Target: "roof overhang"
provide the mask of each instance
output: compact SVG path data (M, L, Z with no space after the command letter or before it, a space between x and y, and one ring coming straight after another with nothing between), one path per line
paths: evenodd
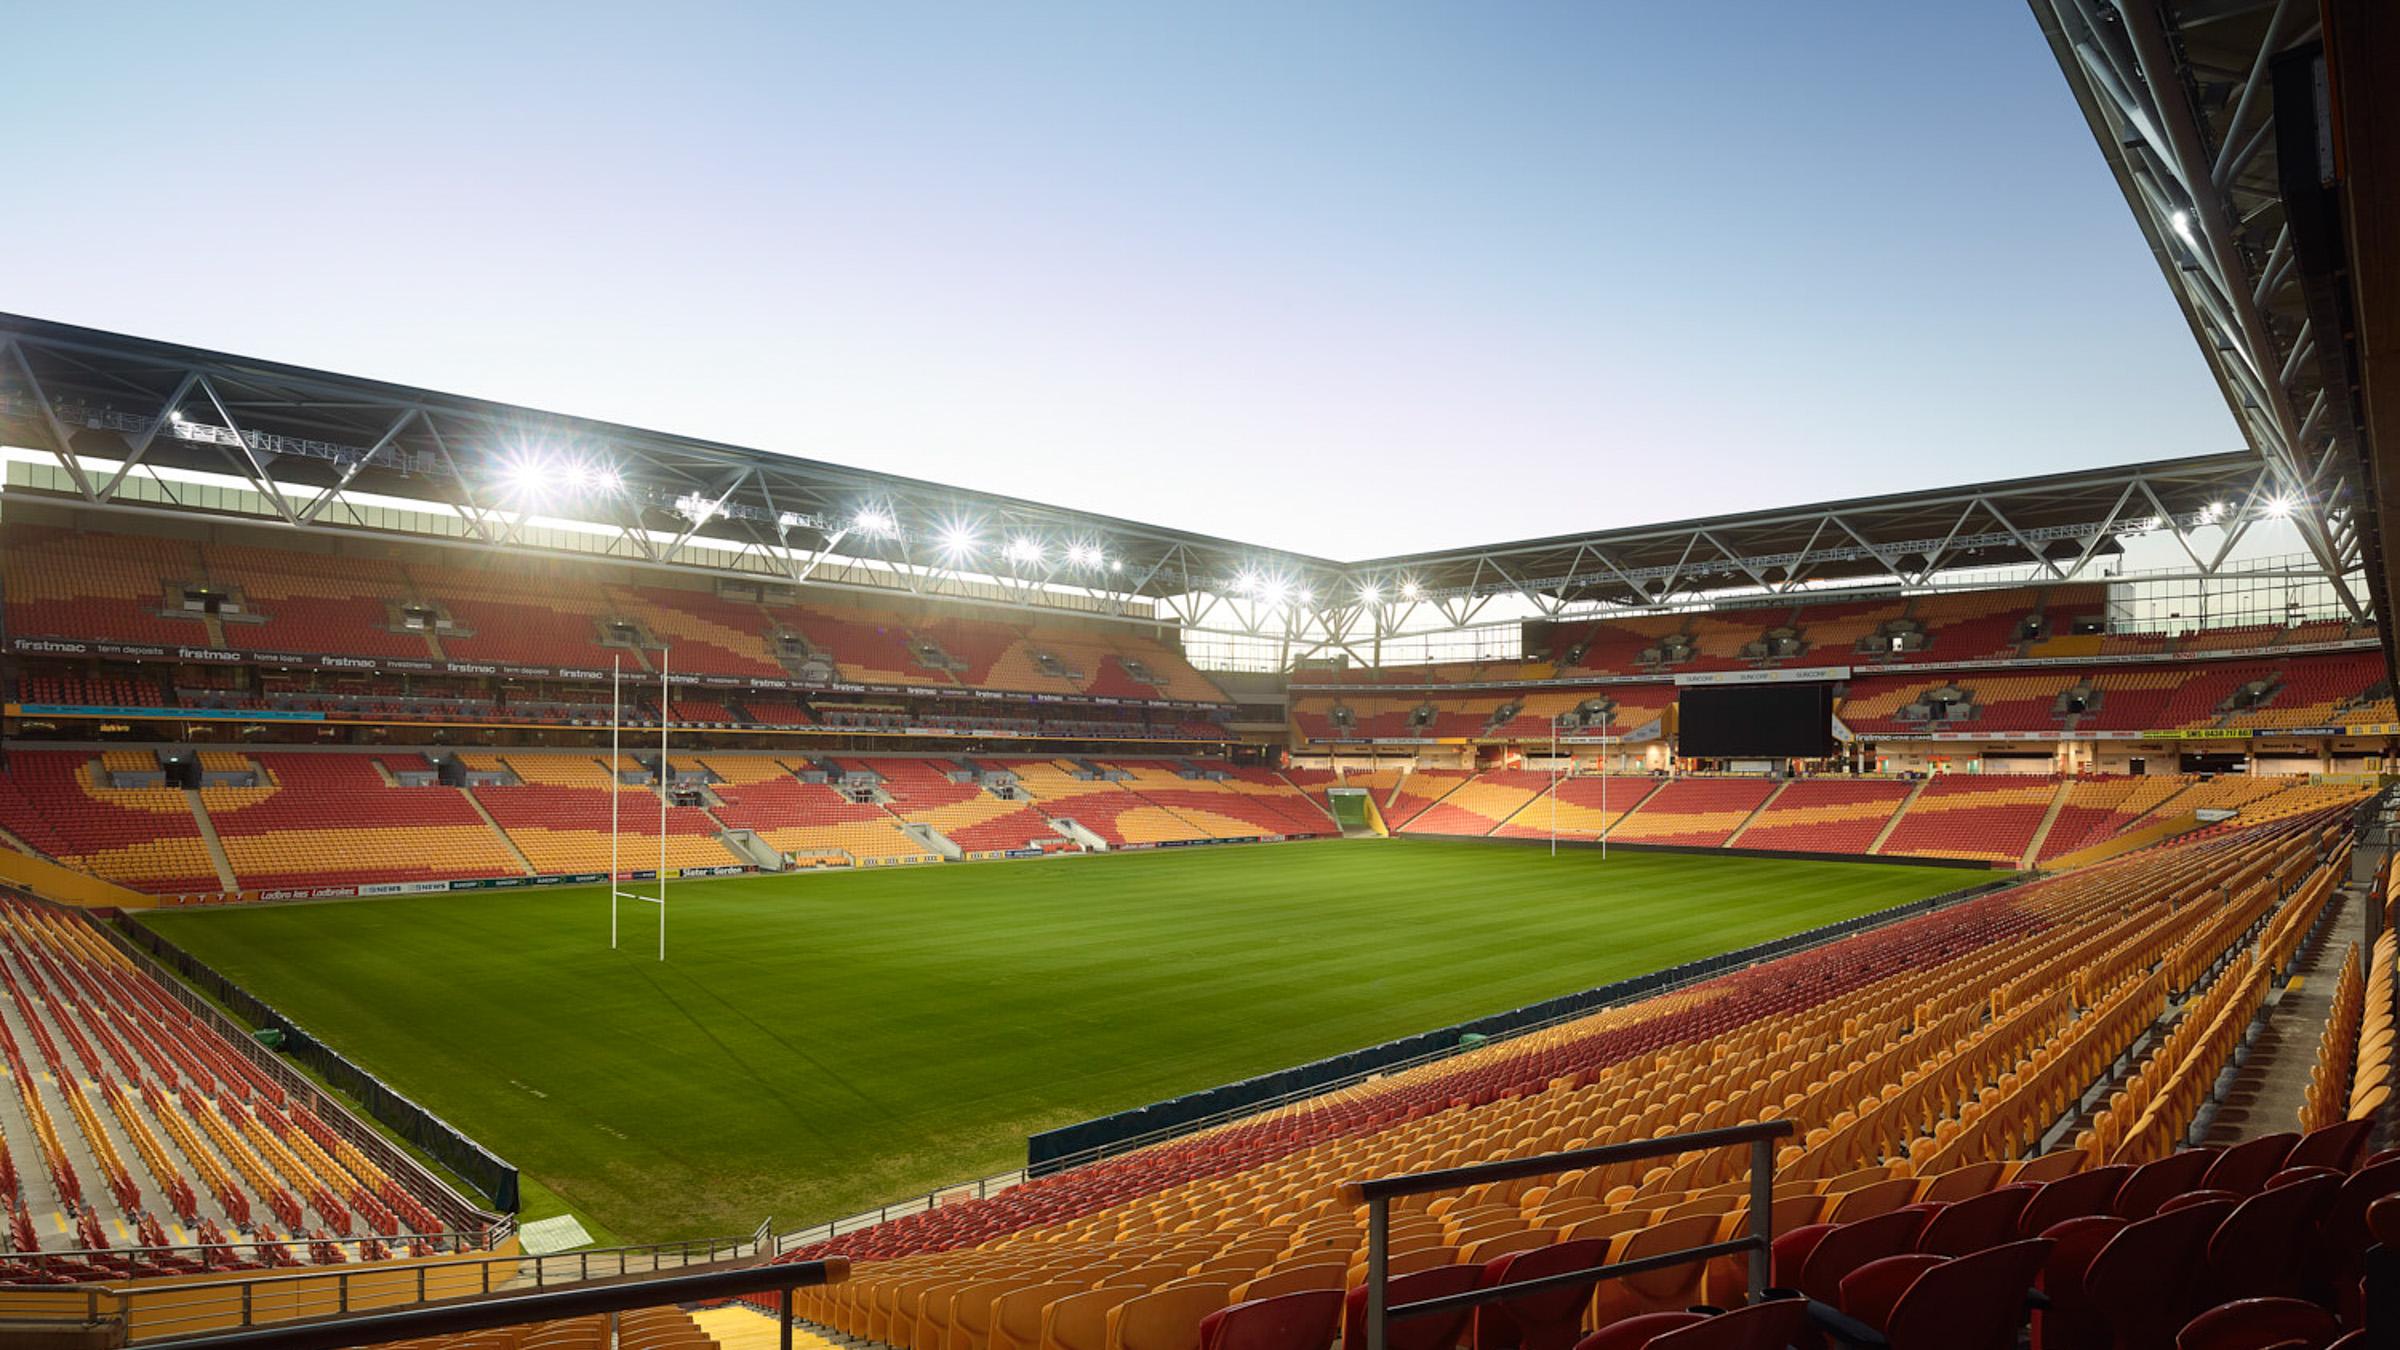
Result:
M2306 259L2311 221L2287 205L2287 184L2314 171L2304 159L2315 147L2278 114L2279 96L2306 91L2306 62L2321 40L2317 0L2028 0L2035 16L2252 450L2270 472L2309 551L2355 616L2369 609L2344 579L2365 566L2371 522L2340 321L2313 292Z

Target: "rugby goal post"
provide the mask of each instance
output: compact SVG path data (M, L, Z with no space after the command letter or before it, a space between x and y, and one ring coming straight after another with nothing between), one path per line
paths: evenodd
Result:
M1601 827L1596 833L1601 860L1606 861L1609 835L1615 822L1608 815L1608 795L1611 772L1609 761L1610 748L1619 744L1621 738L1609 735L1562 735L1559 714L1551 717L1552 727L1550 764L1552 780L1548 795L1550 802L1550 850L1553 857L1557 855L1560 834L1557 811L1560 785L1573 775L1564 771L1563 747L1588 744L1600 746L1600 797Z
M611 753L608 768L611 781L610 862L609 873L611 950L620 946L619 903L625 899L658 906L657 960L665 960L668 870L668 813L671 771L668 760L668 732L670 719L669 648L659 648L660 691L657 793L659 808L656 895L626 889L621 864L621 733L623 724L622 657L613 658L611 692Z

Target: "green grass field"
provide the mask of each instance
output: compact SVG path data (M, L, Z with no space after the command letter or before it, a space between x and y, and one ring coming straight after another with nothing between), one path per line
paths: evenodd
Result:
M608 950L606 891L509 892L158 914L149 923L513 1162L575 1210L631 1240L746 1232L770 1213L785 1230L1019 1163L1028 1133L1507 1008L1969 884L1978 876L1949 869L1617 852L1614 856L1436 840L1343 841L696 883L674 889L667 964L655 962L652 908L626 906L624 951Z

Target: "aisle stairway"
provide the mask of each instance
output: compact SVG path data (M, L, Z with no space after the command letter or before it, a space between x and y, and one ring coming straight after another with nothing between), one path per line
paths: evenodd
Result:
M1921 779L1915 783L1910 792L1877 835L1867 851L1870 855L1880 855L1889 840L1911 808L1921 796L1931 780Z
M2072 780L2061 780L2045 813L2019 860L2019 870L2033 870L2044 844L2068 802L2073 786Z
M1738 847L1741 838L1774 804L1790 786L1790 779L1777 784L1775 788L1724 841L1721 847L1730 848Z
M2208 1145L2226 1145L2297 1128L2297 1115L2316 1065L2319 1041L2331 1011L2336 978L2358 932L2364 901L2345 887L2329 903L2324 935L2294 969L2295 979L2267 1011L2264 1024L2237 1067L2212 1124L2201 1142Z
M224 891L233 891L239 889L236 876L221 841L203 804L199 790L186 788L184 795L195 819L200 837Z

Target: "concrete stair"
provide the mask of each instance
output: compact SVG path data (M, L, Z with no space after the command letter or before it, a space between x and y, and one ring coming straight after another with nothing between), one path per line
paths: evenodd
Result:
M2020 870L2033 870L2043 845L2067 803L2073 785L2071 781L2062 781L2058 785L2041 821L2020 858Z
M460 788L459 790L485 824L501 842L526 877L537 875L537 870L515 842L497 822L471 788Z
M1919 779L1899 807L1887 821L1867 850L1869 855L1880 855L1885 845L1902 820L1924 791L1931 779Z
M221 889L228 891L239 890L239 885L227 854L202 801L201 793L196 789L183 790L207 853L219 878Z
M1739 840L1791 785L1788 779L1778 783L1769 796L1760 803L1719 846L1728 848L1735 847Z

